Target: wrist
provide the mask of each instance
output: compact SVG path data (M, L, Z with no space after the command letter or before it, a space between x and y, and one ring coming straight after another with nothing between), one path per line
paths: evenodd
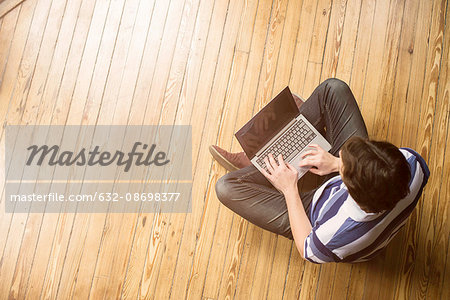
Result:
M339 172L340 166L340 159L339 157L335 157L334 168L334 172Z
M299 195L299 193L297 187L297 186L293 187L288 188L282 192L286 199L294 197L298 195Z

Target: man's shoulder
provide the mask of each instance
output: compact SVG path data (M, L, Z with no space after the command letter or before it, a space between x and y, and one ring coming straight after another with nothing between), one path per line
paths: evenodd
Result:
M414 178L417 170L421 171L423 173L424 177L424 184L426 184L430 175L430 171L428 166L425 160L419 153L412 149L407 147L401 147L403 148L399 148L400 152L404 155L410 167L411 171L413 180ZM419 167L420 166L419 170L417 167Z
M338 194L335 192L340 191L342 192L340 193L347 191L345 184L344 184L340 175L331 178L323 183L315 192L313 199L313 203L319 201L325 201L331 198L335 198Z

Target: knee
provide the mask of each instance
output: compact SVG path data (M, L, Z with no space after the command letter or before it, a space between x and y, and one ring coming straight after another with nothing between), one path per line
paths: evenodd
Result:
M231 199L232 184L231 179L229 175L231 173L228 173L223 176L219 178L215 185L215 189L218 200L224 204L229 203Z
M350 88L347 83L337 78L330 78L326 80L323 83L327 88L334 92L345 92L350 91Z

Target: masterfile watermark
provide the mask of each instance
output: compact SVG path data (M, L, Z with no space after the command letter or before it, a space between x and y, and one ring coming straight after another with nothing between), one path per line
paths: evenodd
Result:
M101 152L100 153L99 146L95 146L92 151L86 150L86 148L82 148L80 152L76 154L70 151L60 151L60 147L56 145L50 147L46 145L39 146L34 144L26 149L30 151L26 164L28 167L34 163L39 166L41 166L46 158L48 159L48 165L70 166L75 164L79 166L86 165L93 166L97 164L101 166L107 166L115 162L116 162L118 166L125 165L124 171L128 172L133 162L133 157L136 156L135 166L143 165L148 166L152 164L159 166L167 164L170 160L165 159L166 153L161 151L157 152L154 158L151 158L156 146L156 144L151 145L151 147L140 142L135 142L132 148L131 152L125 153L117 150L113 155L109 151ZM140 145L143 150L149 149L144 159L144 153L137 150Z
M18 212L191 212L192 170L192 134L190 125L165 126L159 125L128 126L124 125L110 125L58 126L42 125L37 126L11 125L6 127L5 150L5 209L7 213Z

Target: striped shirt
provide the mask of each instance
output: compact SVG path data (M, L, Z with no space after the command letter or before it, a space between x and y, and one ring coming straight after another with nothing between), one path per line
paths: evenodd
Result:
M385 211L378 213L365 213L350 195L340 176L333 177L324 184L315 192L312 202L309 218L313 229L305 240L304 249L305 258L309 261L314 263L337 262L362 262L370 259L380 252L389 242L406 222L417 203L428 180L430 173L426 163L420 155L411 149L407 148L399 148L407 160L411 169L410 192L405 198L400 200L392 210Z

